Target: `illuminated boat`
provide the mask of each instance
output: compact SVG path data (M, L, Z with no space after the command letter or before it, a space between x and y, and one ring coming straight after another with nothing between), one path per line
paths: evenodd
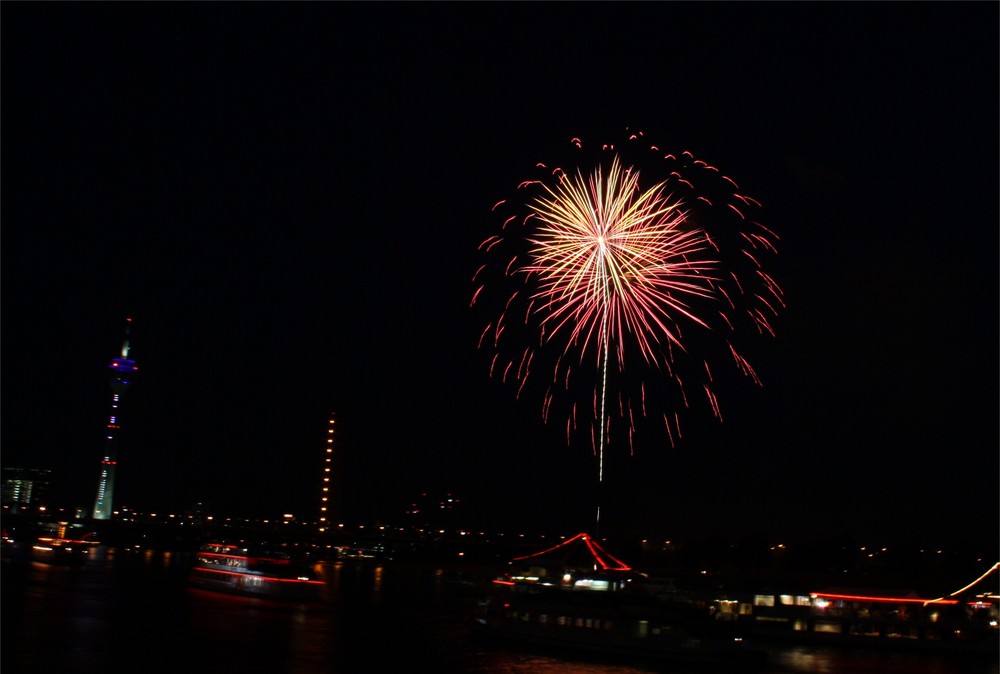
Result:
M93 541L72 539L58 537L39 537L32 545L31 554L34 561L49 564L72 565L82 564L89 558L92 547L97 543Z
M934 598L921 598L913 590L869 589L835 587L802 594L782 594L767 590L750 595L734 595L715 600L713 610L716 619L739 623L755 638L805 643L915 650L939 650L995 654L1000 653L1000 597L996 592L999 562L972 582L948 595Z
M574 653L588 653L639 660L660 660L754 666L764 662L765 653L742 636L739 625L711 620L702 608L680 593L664 596L662 584L647 583L648 578L610 555L586 534L580 534L559 545L539 553L514 559L511 570L493 581L493 590L479 600L474 626L479 634L516 640L522 643ZM583 557L573 560L573 546L584 551Z
M246 546L223 543L210 543L201 546L196 555L190 578L192 585L206 589L279 599L318 600L322 598L325 583L306 565L294 560L286 553L277 551L254 550Z

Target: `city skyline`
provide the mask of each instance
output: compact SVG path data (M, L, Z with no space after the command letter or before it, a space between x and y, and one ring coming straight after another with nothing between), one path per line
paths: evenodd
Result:
M336 414L343 514L359 519L400 512L421 493L454 493L485 527L523 524L566 531L587 529L598 497L608 501L602 527L621 532L650 528L669 536L721 534L995 537L998 529L997 72L996 5L982 3L846 5L508 4L109 5L4 3L3 378L2 464L50 469L68 504L92 505L107 416L106 358L120 345L122 320L133 317L130 351L142 366L142 380L131 389L116 478L115 503L180 511L199 501L234 513L318 511L327 421ZM788 304L752 360L763 386L724 386L718 396L724 422L693 409L676 445L643 439L632 450L613 438L599 495L593 446L566 442L566 428L544 423L538 405L490 375L490 354L476 348L482 328L470 308L477 247L496 224L493 207L578 138L589 144L616 143L635 130L717 165L761 203L761 221L779 237L774 273Z

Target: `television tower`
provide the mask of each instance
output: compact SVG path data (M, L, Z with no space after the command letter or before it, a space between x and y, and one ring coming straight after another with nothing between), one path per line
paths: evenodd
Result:
M100 479L93 511L93 520L107 520L111 518L117 456L118 434L120 427L120 409L122 405L122 399L137 373L138 369L135 361L128 358L130 346L129 335L132 319L127 317L125 337L119 357L113 358L109 366L109 380L112 391L111 413L107 425L105 452L101 464Z

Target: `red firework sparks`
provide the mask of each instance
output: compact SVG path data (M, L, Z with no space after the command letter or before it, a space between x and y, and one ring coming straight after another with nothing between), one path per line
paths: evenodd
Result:
M776 252L776 235L752 218L760 203L739 193L737 183L685 151L676 157L644 144L641 134L632 136L627 149L643 148L643 156L628 165L617 148L605 145L598 160L570 171L538 165L543 175L518 186L529 198L499 202L493 210L514 210L479 248L486 260L474 275L473 305L500 306L499 314L484 329L478 346L493 351L491 375L516 383L519 397L533 379L547 382L542 399L543 418L548 422L557 400L565 400L567 442L580 429L589 435L596 452L611 436L611 417L624 419L631 451L639 418L661 417L671 446L680 435L679 409L689 407L688 389L699 390L715 417L722 419L709 362L721 351L741 373L760 385L756 372L735 344L740 331L773 335L772 320L784 305L780 288L763 266ZM591 423L581 424L577 407L586 402ZM652 390L666 404L659 410L649 400ZM656 181L642 180L647 171L662 176ZM576 381L584 380L591 393L581 393ZM673 396L662 396L664 384L673 390ZM647 376L633 375L640 368ZM495 294L499 302L485 300Z

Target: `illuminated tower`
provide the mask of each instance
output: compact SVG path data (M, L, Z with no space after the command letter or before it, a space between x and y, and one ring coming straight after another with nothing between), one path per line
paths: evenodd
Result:
M329 518L332 514L332 508L331 495L334 449L335 421L335 413L331 413L328 423L327 436L325 441L323 470L321 486L318 528L321 533L327 531L331 523Z
M120 356L113 359L109 366L109 379L112 392L111 412L107 425L105 452L101 464L100 479L92 517L98 520L107 520L111 517L117 458L117 448L120 425L120 411L125 393L136 375L138 369L134 360L129 360L129 334L132 318L126 318L126 332Z

